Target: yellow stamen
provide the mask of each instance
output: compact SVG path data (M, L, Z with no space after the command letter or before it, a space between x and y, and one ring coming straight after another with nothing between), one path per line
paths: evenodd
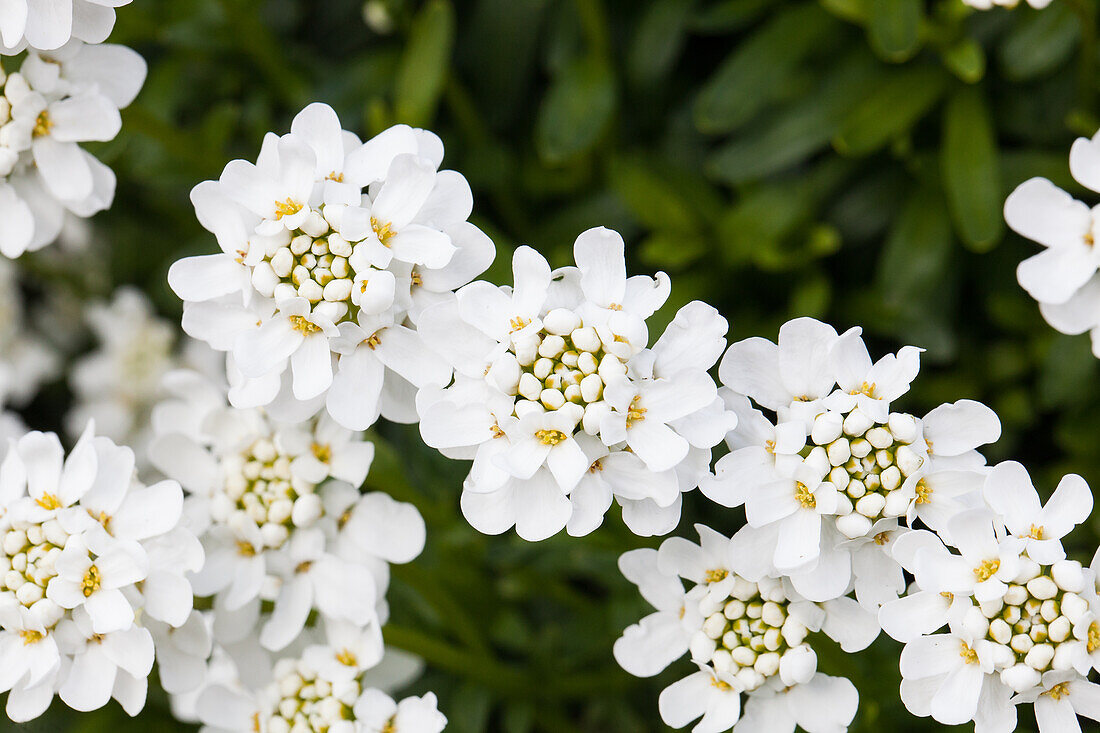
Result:
M380 338L378 333L373 334L367 339L362 342L371 350L375 350L378 345L380 345Z
M915 488L916 497L915 504L923 504L930 503L933 490L924 479L919 479Z
M311 450L315 458L322 463L330 463L332 456L331 446L327 444L323 445L315 442L311 445Z
M248 557L256 556L256 548L250 543L239 539L236 544L238 552L241 556Z
M388 246L388 242L396 233L393 229L391 223L381 223L376 217L371 217L371 225L379 240L383 245Z
M964 642L960 642L960 655L967 664L975 664L979 663L978 654L969 646Z
M327 176L327 180L343 183L345 179L343 173L338 173L334 171Z
M494 439L499 438L505 437L506 433L501 429L497 423L495 423L490 427L490 431Z
M879 533L874 536L874 541L877 545L882 546L888 543L890 539L890 535L889 531L884 531Z
M516 316L510 319L511 332L515 332L521 330L530 324L531 320Z
M1068 682L1063 682L1040 694L1049 696L1056 701L1060 700L1063 696L1069 696L1070 692Z
M713 686L718 689L723 691L727 691L732 689L730 684L725 682L721 680L714 676L711 681Z
M768 454L775 454L775 446L776 444L774 440L767 440L765 444L765 449Z
M418 287L423 285L423 281L421 275L414 269L411 274L411 283L413 287Z
M1100 622L1094 620L1089 627L1087 635L1087 650L1090 654L1100 648Z
M292 216L300 212L303 206L289 198L282 202L276 202L275 207L275 216L276 220L280 220L286 216Z
M295 569L295 572L299 574L307 572L311 569L312 565L312 561L305 561L298 564Z
M730 575L728 570L719 568L720 569L711 569L706 571L704 577L706 583L711 583L720 582Z
M357 658L350 650L344 649L339 652L336 656L336 660L341 664L351 667L357 666Z
M86 572L83 578L82 585L82 590L84 597L89 597L94 593L99 590L101 583L101 576L97 566L91 565Z
M293 328L301 332L306 335L310 335L322 331L320 327L313 323L303 316L297 315L291 315L289 320Z
M41 498L36 499L35 503L42 508L50 511L60 509L62 505L59 499L56 495L48 494L44 494Z
M1044 531L1044 527L1041 525L1037 526L1033 524L1031 525L1028 537L1038 540L1043 540Z
M999 569L1000 563L999 559L984 560L973 572L979 583L988 580L996 574Z
M799 501L804 508L816 508L816 498L802 482L796 482L795 498Z
M589 472L594 474L603 470L602 463L600 460L596 460L589 468Z
M37 117L32 131L33 137L42 137L48 135L53 127L53 123L47 110L43 110Z
M940 595L946 599L949 603L953 602L954 594L950 592L941 592Z
M876 384L874 383L863 382L858 389L850 390L849 394L854 395L862 395L870 397L874 397L874 393Z
M26 629L18 632L25 646L36 643L40 641L44 638L44 634L40 631Z
M635 396L632 400L628 408L626 422L626 427L631 427L634 423L643 421L647 412L647 408L642 407L638 404L641 396Z
M566 440L568 436L560 430L537 430L535 436L542 444L554 446Z

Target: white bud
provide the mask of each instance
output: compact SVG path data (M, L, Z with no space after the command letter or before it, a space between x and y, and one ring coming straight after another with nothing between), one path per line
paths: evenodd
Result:
M846 463L851 457L850 447L847 439L841 438L829 444L827 450L830 465L839 467Z
M1075 594L1066 594L1062 599L1060 611L1073 624L1077 624L1089 610L1087 601Z
M900 445L895 452L895 463L904 475L908 476L917 472L923 463L923 459L907 445Z
M863 438L859 437L850 441L850 449L854 457L862 459L871 453L873 446Z
M692 636L689 646L692 659L701 662L705 662L709 661L717 647L716 641L701 631L699 631Z
M1019 571L1017 575L1013 580L1016 584L1025 584L1030 580L1040 575L1042 569L1039 564L1029 558L1021 557L1020 562Z
M887 448L893 443L893 437L889 431L882 427L876 427L867 431L864 437L870 442L873 447L880 450Z
M835 512L837 516L845 516L855 511L853 503L846 493L837 493L837 507Z
M318 520L323 515L323 507L321 498L315 494L308 494L303 496L299 496L294 502L292 513L292 520L295 526L300 527L308 527Z
M979 607L984 615L988 618L992 618L1000 613L1004 606L1003 600L999 598L995 598L980 602Z
M564 351L565 345L565 341L561 336L553 335L548 335L542 341L538 349L538 354L543 357L553 358L558 356Z
M518 388L519 394L528 399L534 401L538 401L543 390L543 386L540 380L532 374L528 373L523 373L519 380Z
M990 622L978 607L972 606L965 613L963 619L963 626L970 635L975 638L984 638L990 629Z
M1026 601L1029 597L1026 588L1020 585L1014 584L1010 584L1004 595L1004 602L1010 605L1020 605Z
M310 279L306 279L298 287L297 292L298 296L302 297L312 303L320 302L323 298L323 289L319 284Z
M765 677L773 676L778 672L780 661L780 655L772 651L759 655L753 665L753 669L759 674Z
M1084 587L1084 576L1081 564L1079 562L1070 560L1061 560L1053 564L1051 568L1051 574L1054 581L1062 590L1070 592L1078 592Z
M301 224L300 229L306 234L314 238L319 237L329 230L329 223L315 210L309 213L305 220Z
M583 351L590 352L596 352L600 350L601 346L601 341L595 329L591 327L582 327L572 331L570 335L571 340L575 347Z
M880 481L883 488L888 491L892 491L900 486L902 478L901 472L897 466L891 465L881 472L880 477Z
M1045 576L1039 576L1027 582L1026 586L1029 593L1032 597L1042 600L1053 598L1058 592L1058 586L1049 578Z
M915 441L917 437L917 423L915 418L911 415L899 413L893 413L889 415L888 424L889 430L897 441L903 443L911 443Z
M333 233L327 238L327 247L329 252L337 257L348 258L352 256L354 250L351 244L339 234Z
M880 494L876 493L866 495L857 501L855 507L856 511L865 516L872 519L879 516L886 503L886 499Z
M871 419L864 414L858 407L849 413L845 418L843 424L843 429L846 434L853 437L863 435L874 423Z
M1049 640L1055 643L1059 643L1066 640L1069 636L1072 629L1070 621L1064 616L1060 616L1048 624L1048 636Z
M553 360L544 357L538 359L533 366L533 373L535 377L541 380L545 380L550 374L554 366Z
M1054 657L1051 665L1053 669L1061 671L1069 670L1074 667L1077 655L1074 645L1070 644L1060 644L1056 649Z
M733 660L742 667L751 667L755 662L757 658L757 654L753 650L746 646L737 646L731 653Z
M859 513L853 512L836 518L836 526L839 531L848 538L853 539L866 536L873 526L871 520Z
M281 278L289 277L294 266L294 257L290 249L286 247L282 247L275 252L271 259L271 269Z
M1031 649L1034 643L1028 635L1024 634L1017 634L1012 637L1009 645L1013 650L1019 653L1025 653Z
M829 474L831 467L825 447L820 446L814 446L803 460L805 466L816 476L823 477Z
M781 627L786 617L786 614L780 605L771 601L766 601L762 610L761 618L767 625L777 628Z
M272 548L278 548L289 538L289 532L286 526L269 521L260 527L260 530L265 546Z
M745 604L741 601L734 598L727 602L724 607L723 614L725 617L731 620L735 620L742 617L745 612Z
M44 597L44 591L42 587L34 583L28 582L19 587L15 595L19 602L25 606L29 607Z
M1048 624L1058 618L1060 614L1058 602L1053 599L1048 599L1042 603L1040 611L1041 616Z
M1035 645L1026 655L1024 661L1027 665L1039 671L1045 670L1050 664L1053 659L1055 652L1053 645L1043 643Z
M333 302L339 302L347 300L351 295L353 284L351 280L345 279L333 279L324 286L323 293L323 297L326 301Z
M589 374L580 382L580 390L583 401L590 403L598 401L602 397L603 381L597 374Z
M554 335L563 336L569 335L572 331L581 325L581 318L571 310L564 308L557 308L552 310L542 319L543 325L547 332Z
M1002 619L998 618L992 621L989 626L989 635L1000 644L1006 645L1011 641L1012 635L1012 630L1008 623Z
M812 427L810 437L814 444L823 446L827 445L838 439L842 433L843 418L839 413L833 412L827 412L820 415L816 418Z
M593 374L597 371L599 364L596 358L592 353L586 351L578 354L577 367L583 374L588 375Z
M899 517L905 515L908 509L911 499L902 492L892 491L886 497L886 502L883 511L883 515L889 517Z
M1040 673L1031 667L1025 664L1016 664L1000 673L1001 681L1011 689L1017 692L1023 692L1032 689L1040 683L1041 679Z
M775 628L767 630L764 634L764 646L770 651L777 651L782 643L782 638L780 630Z
M626 366L616 356L609 354L605 354L600 363L597 372L605 384L614 381L615 379L626 375Z

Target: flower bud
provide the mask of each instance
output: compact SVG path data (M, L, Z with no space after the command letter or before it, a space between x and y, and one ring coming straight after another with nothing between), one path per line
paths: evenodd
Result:
M843 431L843 420L841 414L834 412L826 412L816 418L812 427L810 437L813 442L818 445L825 446L840 438Z
M851 411L845 418L843 422L843 432L850 436L861 436L875 423L858 408Z
M1025 664L1016 664L1000 673L1001 681L1011 689L1017 692L1023 692L1031 689L1038 685L1041 679L1040 673L1033 668Z

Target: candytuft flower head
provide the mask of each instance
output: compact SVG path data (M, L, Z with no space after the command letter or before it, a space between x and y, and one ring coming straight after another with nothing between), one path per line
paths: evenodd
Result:
M1085 716L1095 710L1088 701L1096 696L1084 677L1095 666L1100 637L1095 579L1092 571L1066 558L1059 538L1084 517L1069 498L1082 496L1079 477L1067 477L1046 507L1042 508L1022 466L1007 462L991 470L983 493L993 506L1007 508L998 514L987 508L970 509L950 520L949 535L958 555L927 531L914 532L898 540L893 552L917 581L907 596L883 605L879 615L885 631L907 644L901 656L902 698L910 712L952 725L974 720L979 729L1013 729L1016 717L1014 704L1033 701L1042 731L1065 730L1077 707L1057 703L1074 692ZM1051 525L1051 537L1022 524L1020 513L1031 505L1031 520ZM1050 721L1063 720L1058 728Z
M145 81L146 67L144 60L129 48L113 45L86 45L76 39L51 52L30 51L17 72L7 74L0 68L0 218L6 223L0 232L0 254L13 258L48 245L60 235L66 214L88 217L111 206L116 180L112 171L81 147L78 143L113 140L122 125L119 110L130 105ZM4 6L3 14L10 12L11 3ZM37 9L42 3L31 2Z
M659 699L661 718L670 726L683 727L702 717L696 729L719 732L734 729L741 718L749 728L759 719L796 722L808 730L843 729L853 720L859 696L850 681L817 673L817 658L808 635L821 631L838 642L845 651L854 652L869 646L879 632L873 616L848 597L817 605L801 597L781 578L759 575L760 560L740 552L741 545L699 524L700 545L675 537L664 541L659 550L643 549L626 552L618 563L625 576L637 585L643 596L658 610L627 629L614 647L615 658L627 672L643 677L654 676L688 651L699 670L666 688ZM741 695L747 698L742 719ZM685 592L683 579L692 585ZM750 527L740 533L755 533Z
M327 415L292 425L275 423L262 409L240 410L227 406L224 392L192 372L173 372L165 384L176 396L159 404L152 415L157 434L150 451L153 464L167 475L177 478L189 494L186 501L187 513L206 550L207 561L193 579L196 597L212 597L216 619L236 619L244 626L235 636L241 639L254 630L262 647L278 652L297 640L314 610L325 620L350 622L362 628L378 622L377 609L389 581L385 562L408 562L418 555L424 546L425 526L417 510L378 492L361 495L358 488L365 481L375 450L361 435L337 426ZM271 613L260 614L262 603L274 604Z
M135 480L133 452L95 435L91 424L67 458L56 435L32 432L11 443L0 469L0 635L5 669L0 674L0 688L8 692L7 715L19 723L43 714L56 693L72 708L83 711L100 708L113 697L133 716L145 705L146 678L153 664L153 642L145 621L180 627L191 613L191 588L184 574L202 566L202 550L194 536L180 526L183 496L179 484L168 480L146 487ZM163 547L174 547L170 557Z
M230 161L219 180L203 182L191 192L199 222L216 236L223 253L182 259L171 267L168 281L185 303L183 327L189 334L233 355L231 400L238 407L299 402L310 414L324 405L331 416L348 429L365 430L382 414L395 421L415 421L414 388L449 381L449 367L425 346L415 328L421 310L482 272L493 261L494 245L468 221L473 197L463 176L440 169L443 145L433 133L398 125L363 143L342 128L334 111L324 104L311 104L296 117L287 136L268 135L256 163Z
M614 497L623 507L624 521L639 535L665 534L679 522L681 493L694 489L709 467L710 451L736 420L719 401L715 384L707 372L724 349L725 320L711 307L696 301L682 308L664 335L649 349L646 321L668 296L671 285L666 275L627 277L623 241L619 234L603 228L586 231L575 241L575 266L553 271L545 259L529 247L519 247L513 257L514 286L509 289L478 281L459 290L454 298L422 312L419 331L455 370L455 382L443 389L425 388L418 397L423 440L451 458L473 458L474 464L462 490L463 515L480 531L496 534L515 526L520 537L541 541L564 528L579 536L598 528Z
M18 52L28 46L34 49L48 51L60 48L74 38L92 44L102 43L109 35L115 23L115 8L129 4L130 0L60 0L56 2L43 2L39 0L13 0L0 8L0 51L6 55Z
M892 403L908 390L919 369L919 350L911 346L872 362L857 327L839 336L831 326L803 317L782 326L777 343L754 337L731 345L718 369L726 402L739 418L738 427L726 438L731 452L717 462L715 475L700 486L709 498L728 507L745 505L749 525L766 530L766 544L775 549L770 562L808 598L820 602L846 592L854 574L858 597L874 611L900 576L896 567L889 582L880 582L893 561L870 544L886 545L904 522L919 519L937 531L946 532L949 518L980 500L985 460L974 449L999 437L1000 422L990 409L969 399L938 407L923 418L892 410Z

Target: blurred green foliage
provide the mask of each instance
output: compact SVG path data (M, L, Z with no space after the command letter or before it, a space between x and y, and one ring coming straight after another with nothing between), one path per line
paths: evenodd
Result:
M466 174L475 190L475 221L495 238L500 254L487 278L510 283L508 252L519 243L531 243L558 265L568 262L572 240L586 227L605 224L625 233L633 271L667 270L673 277L673 295L652 333L689 299L709 300L729 318L731 339L774 334L783 321L798 314L820 317L840 328L861 324L879 353L910 343L926 347L924 371L902 407L920 415L942 401L981 398L1001 414L1005 435L988 455L1025 461L1045 494L1070 470L1100 486L1100 381L1087 338L1057 335L1015 281L1014 267L1037 247L1005 232L1000 206L1010 189L1037 174L1083 194L1068 176L1068 145L1097 128L1097 0L1055 0L1049 8L971 12L957 0L443 0L374 2L374 30L365 25L361 0L139 0L121 10L113 40L135 46L151 64L148 85L125 117L122 136L96 151L119 173L117 203L96 222L110 252L100 293L110 284L137 283L174 319L180 310L163 277L172 260L216 246L194 219L187 192L235 157L254 159L264 132L287 130L292 114L313 99L334 105L347 127L367 136L397 121L432 127L446 141L448 165ZM592 537L527 544L513 537L483 538L464 523L456 505L464 468L421 446L415 428L382 426L383 450L367 484L418 504L429 523L428 549L417 563L394 570L390 643L423 655L430 667L414 690L436 689L455 733L482 731L660 731L656 695L689 667L684 661L654 680L634 680L615 666L610 648L621 629L648 611L614 565L622 550L657 542L635 539L613 515ZM898 699L897 644L882 639L864 654L851 658L821 643L822 668L851 677L862 694L854 731L935 730L935 724L908 716ZM174 731L162 696L154 693L147 713L131 722L115 707L83 717L58 709L26 731ZM689 535L695 520L732 532L744 519L691 495L679 533ZM1100 524L1096 519L1072 539L1071 554L1088 561ZM35 427L54 427L48 399L26 413Z

